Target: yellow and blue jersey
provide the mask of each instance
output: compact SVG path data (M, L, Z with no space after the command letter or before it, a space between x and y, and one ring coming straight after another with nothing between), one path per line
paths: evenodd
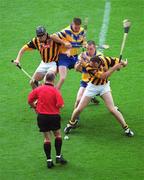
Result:
M78 47L74 47L70 49L70 56L78 55L79 53L80 46L86 41L84 29L81 27L79 31L80 32L74 32L71 25L69 25L69 26L65 28L61 31L54 34L57 36L61 39L67 42L70 42L72 46L76 46ZM67 48L66 48L63 46L61 46L60 49L60 53L62 54L66 54Z

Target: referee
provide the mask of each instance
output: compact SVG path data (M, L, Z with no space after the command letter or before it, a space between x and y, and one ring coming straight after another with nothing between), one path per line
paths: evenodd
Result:
M48 72L45 77L44 82L45 80L45 84L36 88L29 94L28 98L28 102L35 110L37 114L37 122L40 132L43 132L44 136L44 147L43 145L44 150L47 160L47 167L51 169L54 165L54 164L51 157L51 141L50 139L51 135L50 131L52 131L55 137L55 141L56 159L56 163L62 164L66 164L68 162L61 156L62 139L60 130L61 126L60 107L61 109L64 105L63 99L59 91L54 87L54 83L55 75L53 72ZM37 104L36 106L34 102L37 100Z

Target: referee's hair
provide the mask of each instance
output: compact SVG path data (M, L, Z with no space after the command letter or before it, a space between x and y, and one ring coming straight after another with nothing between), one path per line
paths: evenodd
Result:
M47 82L53 82L55 78L55 73L52 71L51 71L47 72L47 74L45 76L44 81Z
M82 20L78 17L74 17L73 20L74 24L79 25L83 24L82 23Z

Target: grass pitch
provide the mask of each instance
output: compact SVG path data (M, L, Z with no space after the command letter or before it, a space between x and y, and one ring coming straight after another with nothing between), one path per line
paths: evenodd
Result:
M121 127L106 109L102 101L99 106L89 105L81 115L80 127L74 130L69 140L63 142L63 153L65 157L69 162L67 166L57 166L51 170L46 169L44 154L42 149L43 143L43 138L39 133L36 124L36 116L32 111L27 104L27 96L31 89L28 83L28 79L9 62L16 57L17 53L21 46L35 36L35 28L39 25L44 25L50 33L56 32L69 24L74 16L79 16L84 20L85 16L89 18L88 35L88 39L93 39L98 43L98 39L103 17L105 1L92 0L86 1L71 0L67 1L61 0L22 1L16 0L1 0L0 11L0 32L1 36L0 47L1 52L0 69L1 76L0 99L0 180L34 180L39 179L43 180L47 179L56 180L74 180L78 179L85 180L135 180L144 179L144 159L143 155L144 147L143 123L144 119L144 103L143 88L144 90L143 76L144 63L143 56L143 21L144 13L143 9L144 5L144 0L123 0L119 1L111 0L111 7L110 20L106 43L110 45L111 49L104 52L107 55L118 57L123 34L122 22L124 18L129 18L132 22L132 26L130 30L123 55L128 58L129 64L127 68L115 73L111 78L111 83L112 91L115 103L119 106L123 113L126 120L135 133L135 138L128 138L124 136ZM65 126L71 115L77 91L79 87L80 74L72 70L68 73L68 77L62 89L62 93L65 101L65 107L62 111L62 127ZM39 64L40 57L38 52L27 52L22 59L22 65L31 75ZM55 156L53 147L53 157Z

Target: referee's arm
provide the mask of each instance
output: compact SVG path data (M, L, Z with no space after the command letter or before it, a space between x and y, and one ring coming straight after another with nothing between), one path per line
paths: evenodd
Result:
M31 91L28 96L28 103L31 107L35 109L36 107L35 103L34 103L37 99L37 89L35 89Z

